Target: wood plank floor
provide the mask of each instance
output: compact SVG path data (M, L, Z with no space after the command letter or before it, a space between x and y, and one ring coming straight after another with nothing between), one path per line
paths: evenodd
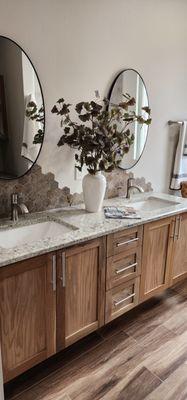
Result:
M187 280L166 292L163 296L152 299L97 332L82 340L46 362L34 368L14 381L5 386L5 399L28 400L134 400L187 400Z

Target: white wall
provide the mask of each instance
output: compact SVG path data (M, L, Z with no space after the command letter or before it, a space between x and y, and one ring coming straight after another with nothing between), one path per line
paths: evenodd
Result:
M65 152L56 146L60 133L57 120L50 112L53 104L61 95L71 102L92 98L95 89L99 89L101 95L107 94L111 81L121 69L130 67L138 70L142 75L146 83L149 95L153 121L150 131L146 149L140 161L134 169L135 176L143 176L152 183L155 190L167 190L173 144L173 134L169 132L167 124L168 119L187 119L187 53L186 49L187 37L186 21L187 15L187 0L48 0L0 0L0 32L16 40L26 51L36 67L43 87L47 116L45 143L40 159L44 172L50 171L54 172L61 186L70 185L73 191L77 190L80 182L74 180L73 156L69 150Z

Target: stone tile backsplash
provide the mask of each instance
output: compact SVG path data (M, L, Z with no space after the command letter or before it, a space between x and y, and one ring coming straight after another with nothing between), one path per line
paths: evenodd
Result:
M21 178L13 180L0 180L0 217L8 217L10 214L10 203L11 193L16 192L21 193L24 202L27 206L30 212L43 211L49 209L53 209L73 204L74 205L83 201L83 195L77 193L71 194L69 187L64 187L60 189L57 181L55 181L55 176L51 173L43 174L41 169L38 165L34 165L31 171ZM106 174L107 184L106 198L110 198L126 194L126 189L127 179L133 176L132 172L127 172L120 169L117 169L111 173ZM143 187L145 192L152 191L151 183L146 183L145 178L136 178L135 183Z

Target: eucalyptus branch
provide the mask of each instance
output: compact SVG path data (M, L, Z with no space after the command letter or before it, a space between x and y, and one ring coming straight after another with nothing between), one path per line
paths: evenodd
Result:
M129 95L124 95L125 101L118 104L112 104L105 98L102 105L94 101L88 102L81 102L76 104L75 109L77 115L77 119L81 121L72 121L70 113L70 104L65 103L63 98L59 99L51 111L59 117L63 133L58 143L59 146L67 145L78 150L80 153L75 155L76 167L81 171L85 164L89 173L94 174L98 171L103 171L110 172L119 164L123 157L129 150L134 140L134 134L130 132L130 126L135 122L147 125L151 123L150 110L147 106L141 109L149 116L146 120L142 115L136 115L134 111L129 109L135 105L135 99Z

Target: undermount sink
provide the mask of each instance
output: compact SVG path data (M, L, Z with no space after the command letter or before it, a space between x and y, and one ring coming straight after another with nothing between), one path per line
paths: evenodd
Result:
M74 230L73 227L66 226L65 224L59 223L52 221L45 222L41 222L30 225L8 229L4 229L0 230L0 247L8 249L16 247L20 245L31 244L39 240L43 240L48 238L52 238L63 235Z
M143 201L129 202L127 205L127 206L132 207L136 210L139 211L151 211L158 210L169 207L174 206L181 203L173 201L171 201L164 199L162 199L155 197L152 196L145 199Z

